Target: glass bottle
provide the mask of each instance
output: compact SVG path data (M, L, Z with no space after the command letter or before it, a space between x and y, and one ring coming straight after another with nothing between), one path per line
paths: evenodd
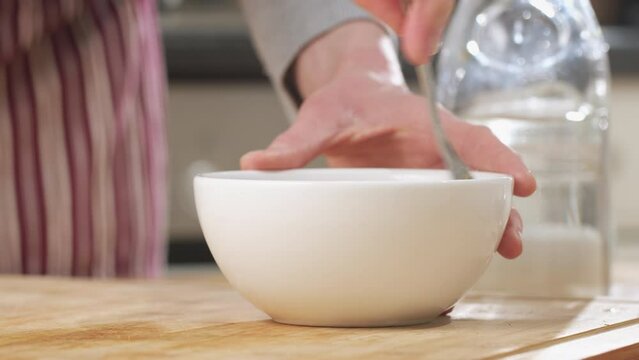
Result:
M446 107L465 120L489 127L499 139L520 154L538 180L538 191L530 198L516 199L514 204L524 219L524 254L515 261L496 258L475 289L485 291L502 291L527 295L578 296L592 296L606 293L609 285L609 256L612 233L609 216L607 149L609 72L607 48L590 2L586 0L460 0L447 32L438 61L438 99Z

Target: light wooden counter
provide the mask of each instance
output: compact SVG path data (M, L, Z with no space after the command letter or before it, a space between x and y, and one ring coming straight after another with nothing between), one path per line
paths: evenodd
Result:
M0 277L0 358L152 358L175 357L212 359L237 358L279 359L402 358L466 359L481 358L578 358L605 353L607 359L639 358L639 329L639 298L632 289L639 289L639 285L626 282L617 298L583 299L543 299L480 295L469 295L457 306L450 317L442 317L430 324L404 328L347 329L298 327L274 323L239 296L217 271L199 271L174 275L167 279L154 281L110 280L78 280L30 277ZM620 268L628 282L637 280L639 266L628 261Z

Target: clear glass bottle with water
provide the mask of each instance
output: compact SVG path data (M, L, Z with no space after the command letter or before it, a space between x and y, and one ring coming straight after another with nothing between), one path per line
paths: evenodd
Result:
M606 293L609 281L609 258L611 235L606 162L607 150L609 71L606 45L589 0L460 0L448 30L438 62L438 99L449 109L467 121L488 126L501 140L520 154L538 180L538 192L529 198L516 200L514 206L518 208L524 220L524 255L515 261L495 259L475 289L512 292L529 295L589 296Z

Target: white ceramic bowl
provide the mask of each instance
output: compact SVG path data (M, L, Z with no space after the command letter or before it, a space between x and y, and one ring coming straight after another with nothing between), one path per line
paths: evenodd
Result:
M510 211L513 182L507 175L475 172L473 180L450 180L447 170L371 169L301 169L277 172L237 171L205 174L195 177L195 197L199 219L209 246L218 265L228 280L243 296L278 322L301 325L351 327L408 325L429 321L451 307L476 281L488 265L502 235Z

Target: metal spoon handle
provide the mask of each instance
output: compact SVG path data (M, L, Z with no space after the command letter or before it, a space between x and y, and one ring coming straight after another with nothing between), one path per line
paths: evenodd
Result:
M427 100L437 144L446 165L453 174L455 179L473 179L467 167L460 158L444 132L438 110L438 107L435 99L436 93L436 87L433 74L432 62L416 66L416 72L420 88Z

